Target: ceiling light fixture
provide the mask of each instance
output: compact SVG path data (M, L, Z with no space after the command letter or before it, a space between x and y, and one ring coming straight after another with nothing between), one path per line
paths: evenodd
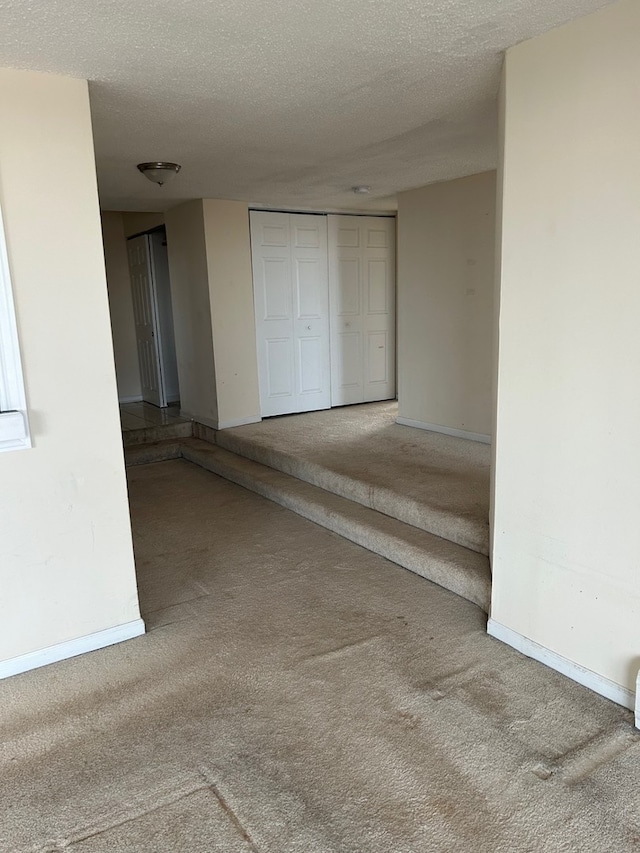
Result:
M137 164L137 169L151 181L161 186L177 174L181 168L180 164L160 161Z
M371 187L363 185L352 186L352 193L360 195L365 195L370 193Z

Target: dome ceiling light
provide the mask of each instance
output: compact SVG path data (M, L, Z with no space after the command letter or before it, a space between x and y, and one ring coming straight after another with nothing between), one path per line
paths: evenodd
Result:
M138 170L151 181L161 186L172 178L180 171L181 167L179 164L169 162L158 161L142 163L137 165Z

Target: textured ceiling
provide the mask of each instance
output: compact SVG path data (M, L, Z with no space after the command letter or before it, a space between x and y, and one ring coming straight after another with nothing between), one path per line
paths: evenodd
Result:
M604 0L218 0L0 0L0 65L89 78L101 203L107 209L162 210L190 197L241 199L273 206L324 209L393 209L395 192L492 168L496 159L496 95L502 51L509 46L609 4ZM150 183L134 168L138 162L159 159L181 162L183 169L170 185L160 188ZM349 189L354 184L372 185L370 197L355 197Z

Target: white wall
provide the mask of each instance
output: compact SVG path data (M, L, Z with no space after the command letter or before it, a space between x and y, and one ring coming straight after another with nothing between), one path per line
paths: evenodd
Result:
M118 393L118 397L121 401L141 396L141 385L129 271L123 217L120 212L102 212L102 228L109 304Z
M495 172L489 172L398 194L398 382L399 416L406 419L488 436L492 430L492 376L495 227Z
M247 203L212 199L198 199L175 207L165 214L181 403L181 411L200 422L217 428L260 419L248 208Z
M209 279L202 199L187 202L171 209L165 216L174 323L176 352L180 392L181 410L185 415L210 426L217 427L218 417L211 315L209 297Z
M0 519L0 662L139 619L139 615L118 411L87 87L86 81L4 69L0 73L0 202L3 208L34 448L0 454L0 476L3 498ZM38 164L57 164L44 175Z
M500 333L498 389L492 619L500 624L623 688L632 689L640 660L640 523L640 457L638 435L640 419L640 110L638 106L640 4L632 0L613 5L508 51L506 60Z
M128 238L153 229L165 224L165 214L161 213L145 212L121 212L124 229L124 237Z
M213 327L213 343L216 378L218 421L221 428L244 422L260 420L260 413L250 239L248 204L242 202L206 199L203 202L211 316Z

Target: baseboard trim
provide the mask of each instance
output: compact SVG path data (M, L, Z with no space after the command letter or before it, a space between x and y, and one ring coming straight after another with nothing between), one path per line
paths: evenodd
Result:
M218 423L218 429L220 430L250 424L262 422L262 417L258 415L256 416L252 416L220 421Z
M133 621L72 640L61 643L4 661L0 663L0 679L2 679L34 669L93 651L137 637L145 633L145 624L141 618Z
M124 404L144 401L142 395L134 395L136 396L119 397L119 403Z
M540 662L578 683L628 709L635 710L635 694L630 690L580 665L545 647L517 632L490 618L487 627L487 634L507 644L523 654Z
M455 437L466 439L483 443L491 444L491 435L477 433L419 421L398 416L395 423L412 427L440 433Z

